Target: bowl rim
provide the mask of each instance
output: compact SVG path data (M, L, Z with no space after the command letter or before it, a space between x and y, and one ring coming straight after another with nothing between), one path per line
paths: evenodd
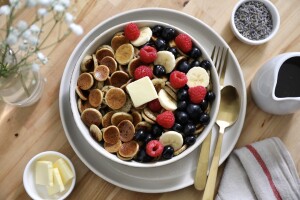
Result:
M55 151L45 151L39 153L30 159L26 165L23 174L23 184L26 191L29 196L33 199L42 199L30 188L28 183L29 181L27 176L29 172L32 165L40 158L45 157L49 155L53 155L64 159L68 164L74 174L71 184L68 191L66 191L56 200L62 200L66 198L70 195L73 190L75 186L76 180L76 172L73 164L69 158L63 154L59 152Z
M280 25L280 17L279 12L275 5L270 1L266 0L240 0L240 1L236 3L232 11L230 23L231 24L231 28L235 36L241 41L247 44L254 45L259 45L265 43L270 40L275 36L279 29ZM269 9L271 16L272 14L273 29L271 33L265 38L260 40L252 40L242 35L237 29L234 22L234 17L237 10L243 3L249 2L250 1L256 1L261 2Z
M127 22L121 23L108 29L100 34L91 42L89 44L82 53L77 61L75 66L71 74L69 97L71 108L76 125L80 132L90 145L98 152L102 155L111 160L117 163L132 167L146 168L163 166L175 162L180 159L184 157L200 146L200 145L208 134L212 128L215 122L217 115L219 107L220 101L220 89L218 76L213 62L208 54L204 48L200 44L200 43L187 33L181 29L173 25L166 23L153 20L132 20ZM210 61L212 65L211 70L211 75L210 76L214 83L213 90L215 92L216 96L212 106L214 113L211 110L210 115L210 122L205 128L205 129L200 135L204 135L202 140L200 141L198 136L196 143L189 147L182 153L172 158L172 159L154 162L145 163L141 163L133 160L127 161L122 160L115 155L106 151L104 148L91 137L87 127L81 120L77 105L75 90L77 79L74 78L80 69L81 62L86 55L90 55L86 53L94 46L98 47L105 44L99 42L100 38L109 34L110 38L116 33L123 30L124 26L130 22L137 23L139 27L155 25L159 24L164 26L169 27L175 28L178 32L188 34L191 38L194 44L200 48L202 52L202 57Z

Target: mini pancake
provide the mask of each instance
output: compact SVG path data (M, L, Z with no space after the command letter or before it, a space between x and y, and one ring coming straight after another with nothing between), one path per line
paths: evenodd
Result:
M108 127L104 130L103 134L103 138L106 143L112 144L116 144L120 139L120 133L117 127L112 125Z
M133 79L129 79L127 82L120 87L121 89L126 90L126 86L133 81Z
M111 153L115 153L118 152L122 144L121 140L118 140L117 143L113 144L111 144L104 142L104 146L105 150Z
M119 71L123 71L122 72L128 73L128 66L126 65L118 65L118 66Z
M115 72L111 75L110 80L111 85L116 87L120 87L128 82L129 78L130 79L127 73L121 71L117 71Z
M131 109L133 104L129 96L127 96L125 104L122 108L114 110L117 112L124 112L128 113Z
M129 41L121 32L120 34L116 34L112 39L111 42L111 46L114 51L116 51L120 46L124 44L129 43Z
M98 80L94 81L94 87L93 88L102 90L102 89L104 86L104 81L96 81Z
M112 125L111 120L112 115L116 112L114 111L110 111L108 112L103 116L102 121L102 125L103 127L107 127L111 125Z
M176 156L180 154L187 149L187 145L185 143L182 147L174 152L174 156Z
M85 101L87 100L88 96L88 92L86 90L82 90L78 87L80 86L76 86L75 90L77 95L79 96L79 98Z
M140 122L142 121L142 117L140 113L137 111L133 111L131 114L133 118L133 125L135 126Z
M153 126L149 123L145 121L143 121L139 122L137 125L136 123L135 130L145 130L150 131L152 127Z
M95 126L100 126L102 122L102 115L97 109L93 108L88 108L84 110L81 115L81 118L85 125L87 125L89 127L93 124L97 125Z
M195 134L199 134L204 130L205 126L203 125L197 125L196 128Z
M143 112L147 117L155 122L156 120L156 118L157 114L156 114L147 107L145 108L144 108Z
M99 127L94 124L93 123L90 127L90 133L93 138L98 142L102 141L102 132L99 128Z
M89 102L93 107L97 107L101 105L103 98L103 94L101 90L97 89L94 89L90 91L88 98Z
M105 65L98 65L100 66L96 66L93 73L94 77L97 81L105 81L109 76L109 68Z
M118 128L120 132L120 138L122 142L128 142L132 140L135 134L135 128L132 122L128 120L124 120L120 122L117 127L118 127Z
M81 72L93 71L94 66L93 59L91 55L88 55L84 57L82 61L80 66Z
M92 54L93 64L94 62L94 68L99 65L98 61L95 54Z
M112 88L108 90L105 96L105 100L107 104L110 108L116 110L114 109L119 109L123 107L125 105L126 101L127 98L125 93L122 89L118 88Z
M104 65L108 67L109 69L109 74L111 74L116 71L117 67L117 63L114 58L110 57L111 56L107 56L105 57L100 61L100 65Z
M165 82L167 82L163 79L159 78L156 78L151 80L153 85L154 85L155 89L157 93L163 88L165 87Z
M83 101L82 99L78 99L77 104L79 112L82 113L85 109L89 108L93 108L92 107L88 101Z
M137 153L139 149L139 144L135 141L133 140L122 144L118 152L122 157L129 158L134 157Z
M93 76L89 73L85 72L81 74L80 74L79 78L78 76L77 85L78 87L83 90L87 90L91 88L93 86L94 82Z
M134 159L132 158L134 157L124 157L119 154L119 152L117 152L117 157L122 160L127 161Z
M174 40L170 40L169 43L169 47L176 47L176 44Z
M100 62L103 58L107 56L114 57L114 53L113 50L106 47L104 47L96 51L96 54L95 54L98 61L100 64Z
M116 60L119 64L124 65L128 64L133 57L134 55L134 48L131 44L127 43L129 44L124 44L122 45L116 50L115 57Z
M178 90L173 87L169 81L167 81L166 84L166 86L170 88L173 92L177 93Z
M117 112L113 114L111 118L111 123L116 126L122 121L124 120L128 120L132 122L133 120L132 116L129 114L125 112Z
M143 63L140 59L141 58L134 58L129 62L128 67L128 72L131 77L134 77L134 72L136 68L144 64Z
M165 86L164 89L169 95L170 96L176 101L177 101L177 97L176 92L175 92L171 89L169 88L171 87Z
M102 92L107 93L107 91L113 88L115 88L115 87L110 85L106 85L102 88Z
M151 124L155 124L155 121L154 121L145 115L145 114L142 110L141 114L142 118L147 122Z

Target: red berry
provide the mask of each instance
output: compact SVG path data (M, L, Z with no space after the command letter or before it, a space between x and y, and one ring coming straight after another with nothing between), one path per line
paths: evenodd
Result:
M140 35L140 31L138 27L135 23L130 23L126 25L124 29L124 33L125 37L131 41L136 40Z
M192 41L190 37L186 34L182 34L184 33L180 34L175 38L175 42L178 48L184 53L189 53L187 52L191 51L192 47Z
M134 78L137 80L147 76L148 76L151 80L153 76L153 72L151 68L147 66L142 65L138 67L137 67L134 72Z
M175 119L174 115L172 111L166 111L162 113L158 115L157 114L156 122L161 126L164 128L171 128L174 124L175 123Z
M155 100L150 101L148 104L149 109L154 112L160 112L162 108L162 107L158 99L153 99Z
M205 98L207 91L205 87L201 86L195 86L197 87L192 87L188 89L188 91L189 97L191 102L197 104L197 103L201 103L204 98Z
M157 157L161 155L163 151L164 148L162 144L157 140L152 140L148 142L146 146L146 152L149 156L153 157Z
M154 62L157 57L157 51L154 47L148 46L144 46L144 47L140 49L139 53L141 61L147 64Z
M184 87L188 80L186 74L182 72L178 71L173 71L170 75L170 80L169 78L172 87L175 87L173 88L178 89Z

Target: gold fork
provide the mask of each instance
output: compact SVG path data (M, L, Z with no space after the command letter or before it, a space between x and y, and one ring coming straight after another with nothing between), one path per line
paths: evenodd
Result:
M212 129L210 132L204 140L202 144L199 158L194 181L194 187L198 190L204 190L206 184L207 178L208 163L209 161L210 148L212 133ZM219 78L220 89L224 88L224 80L226 68L227 65L226 65L228 57L228 48L225 48L218 47L218 49L215 45L214 48L212 52L211 58L215 65ZM225 49L227 50L224 54Z

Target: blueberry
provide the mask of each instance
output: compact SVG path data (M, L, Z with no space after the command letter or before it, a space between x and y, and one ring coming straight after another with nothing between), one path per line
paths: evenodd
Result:
M150 162L152 159L153 158L148 155L147 154L145 149L140 149L139 152L138 152L136 157L135 160L139 162Z
M178 123L174 123L173 127L171 129L177 132L182 132L183 130L183 126L182 125Z
M196 130L196 128L194 124L189 122L189 123L184 126L184 128L183 132L185 136L193 135Z
M178 54L178 53L176 48L172 47L168 48L167 50L172 53L176 58Z
M160 37L164 28L163 26L159 25L155 25L152 29L152 34L157 37Z
M187 107L187 102L183 100L184 101L178 101L177 104L177 110L185 111Z
M175 29L171 28L170 28L166 27L168 28L164 28L162 32L162 36L165 40L169 41L175 38L176 34L176 33Z
M200 116L199 121L200 123L204 125L207 125L210 121L210 116L206 113L204 113Z
M163 128L160 126L156 124L155 124L153 125L152 126L152 132L151 133L153 138L157 138L161 136L163 132Z
M146 133L146 136L144 141L146 144L150 141L154 139L153 138L151 134L152 133Z
M208 108L208 101L204 99L205 100L201 100L203 101L199 104L203 112L204 111Z
M186 108L187 113L191 119L195 120L199 118L200 117L202 113L202 109L201 109L200 105L194 104L191 104L187 105L187 110Z
M183 88L182 88L178 90L176 94L178 100L180 101L184 100L188 100L189 95L188 94L188 90L187 90Z
M153 74L159 78L165 75L166 75L166 70L164 66L160 65L154 65Z
M177 65L177 70L183 72L183 73L187 73L189 70L191 66L190 65L186 60L182 61Z
M162 157L165 159L171 159L173 156L174 152L174 148L172 146L166 145L168 146L165 146L163 150Z
M156 49L159 51L165 50L167 48L167 44L165 40L160 38L158 38L155 42Z
M189 55L190 57L195 59L199 58L202 54L201 50L197 47L193 47L189 53Z
M181 124L185 124L187 123L189 118L188 117L187 113L182 111L177 111L175 112L175 116L176 122L177 122Z
M203 60L202 62L201 60L200 67L201 67L207 70L209 70L211 67L211 63L207 60Z
M190 65L191 67L191 68L196 66L200 66L200 61L198 60L193 60Z
M141 130L137 130L134 137L136 141L140 141L143 142L146 138L147 134L144 130L140 129Z
M189 146L193 145L196 141L196 137L193 135L189 136L188 135L185 139L185 144L187 144Z
M155 44L153 40L151 40L147 42L143 45L138 48L144 48L142 47L148 46L155 47Z
M215 98L215 95L213 91L208 91L210 92L207 92L205 99L206 99L210 102L213 102Z

